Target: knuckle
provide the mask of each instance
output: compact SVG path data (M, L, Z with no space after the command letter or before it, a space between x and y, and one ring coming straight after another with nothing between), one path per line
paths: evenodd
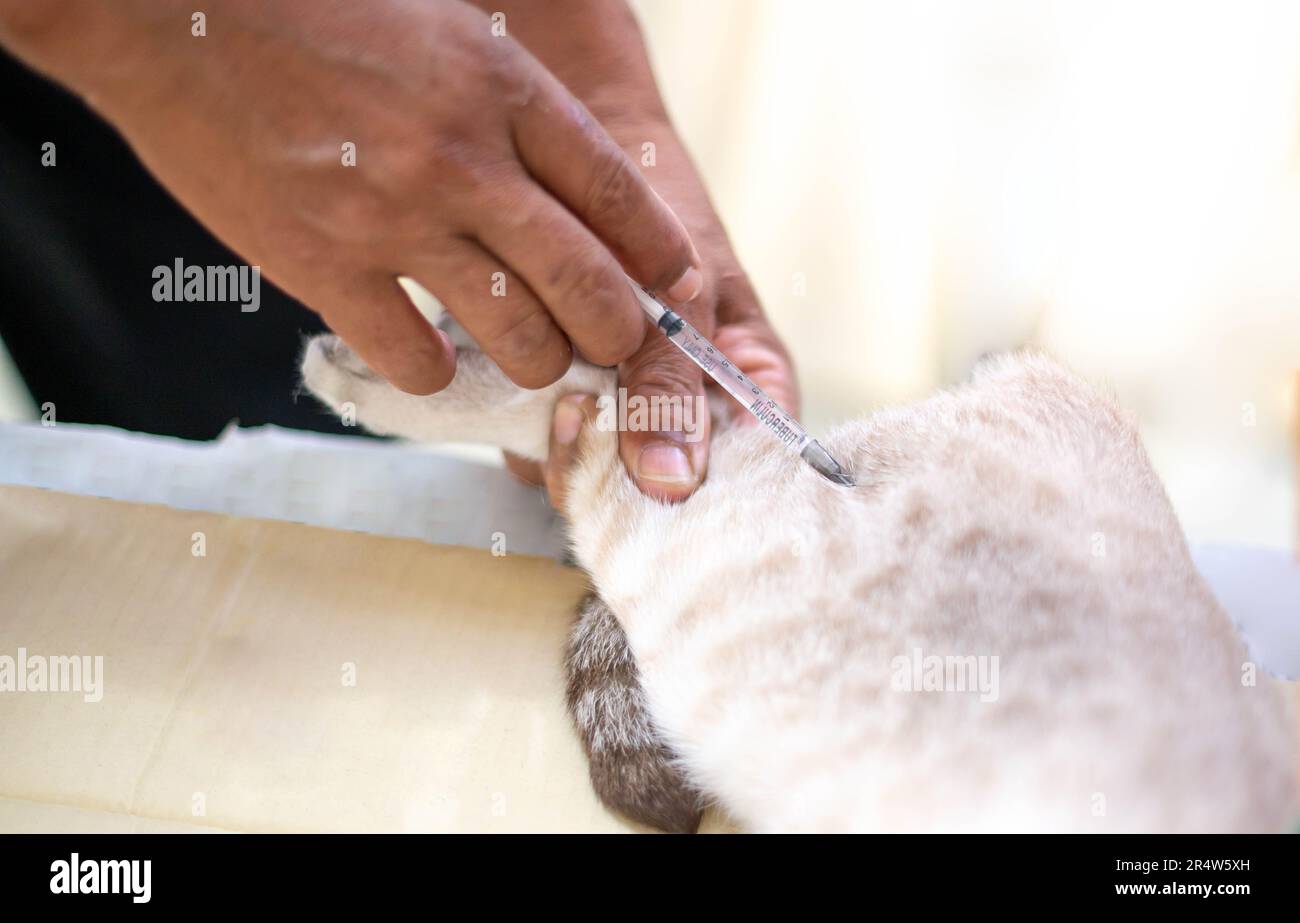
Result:
M692 263L691 247L682 234L674 231L664 236L668 237L657 250L658 257L649 286L656 291L664 291L678 282Z
M454 365L427 354L404 352L395 354L384 353L380 374L401 390L414 395L427 395L435 393L447 387L454 375Z
M617 226L627 222L633 212L637 197L638 185L633 170L622 151L612 144L603 144L596 155L587 200L586 215L593 224L600 227Z
M597 366L612 367L622 362L637 349L641 341L639 337L626 335L611 329L601 337L583 344L583 354L588 361Z
M497 326L488 332L483 344L485 348L507 361L525 359L537 353L551 335L550 322L544 315L536 310L499 317Z
M609 335L611 340L610 353L608 360L609 365L620 363L632 356L642 347L645 341L646 325L639 312L632 315L629 323L623 324L611 324L609 328Z
M483 194L479 200L480 218L489 222L501 232L516 237L530 237L537 240L550 239L559 228L559 221L531 191L526 176L512 165L504 165L496 171L487 168L480 175L484 182Z
M581 351L583 359L592 365L605 368L616 366L620 360L615 357L614 351L595 344L584 344Z
M533 390L548 387L561 379L569 368L571 357L567 341L560 340L553 348L548 348L533 355L524 363L515 366L512 371L507 373L513 382L522 388Z
M404 149L387 152L385 159L385 174L390 195L405 202L415 199L428 202L431 194L442 197L472 192L479 200L519 173L517 162L505 146L488 137L473 125L431 125L423 134L419 142L400 146Z
M377 172L382 182L391 190L406 190L426 182L435 164L442 156L443 145L439 143L430 143L429 139L439 139L443 137L440 126L428 124L395 133L394 143L386 144L378 154L380 168Z
M516 384L531 388L544 387L559 379L567 370L571 356L567 342L558 332L546 314L538 308L506 320L499 329L489 332L483 339L482 347L507 373Z
M548 387L563 378L571 364L572 356L567 341L561 343L558 349L549 351L544 357L537 360L536 364L531 367L527 380L521 383L521 387L532 389L538 389Z
M589 254L578 254L553 266L549 281L552 288L558 295L567 301L585 305L596 304L608 301L611 290L611 274L604 262Z
M492 36L485 30L479 29L474 32L475 37L471 43L473 54L472 60L477 71L475 75L479 83L485 84L494 89L510 87L516 84L521 78L521 62L518 48L513 41L500 41L505 36Z
M618 147L607 144L598 155L587 201L586 219L607 239L612 237L619 250L642 267L644 275L652 288L665 289L676 283L692 261L692 249L687 235L681 230L670 209L649 192L636 169Z
M694 380L688 371L670 367L658 366L641 369L637 374L629 376L627 387L630 393L649 395L676 395L684 397L694 396L700 392L700 383Z
M526 67L517 47L511 42L491 41L482 62L484 66L483 84L490 89L491 99L504 107L508 112L517 114L534 104L541 95L538 75L531 69Z
M402 156L401 162L404 169L395 175L400 188L405 191L431 186L447 189L474 187L481 155L480 146L464 132L443 126L429 135L435 140L423 146L423 150L416 148L411 152L415 157Z
M659 338L651 343L629 362L622 371L620 378L631 393L694 395L702 391L702 383L699 370L674 350L665 352L666 340Z

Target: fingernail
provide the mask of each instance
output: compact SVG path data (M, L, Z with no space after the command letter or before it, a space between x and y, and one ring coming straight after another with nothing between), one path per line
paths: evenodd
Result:
M667 294L670 299L677 302L689 302L699 295L703 288L703 276L697 268L690 266L674 285L667 290Z
M672 484L694 484L697 479L686 451L679 446L666 443L650 444L641 450L637 463L637 475L639 479Z
M579 405L582 400L582 395L570 395L560 400L556 406L553 419L553 432L556 442L561 445L568 445L574 442L577 438L585 419L584 415Z

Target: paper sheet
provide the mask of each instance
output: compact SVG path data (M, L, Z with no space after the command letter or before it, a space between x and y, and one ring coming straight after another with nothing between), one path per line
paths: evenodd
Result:
M405 443L309 433L268 426L246 429L231 426L215 442L197 442L77 424L0 423L0 483L51 488L72 493L310 524L489 550L503 538L511 552L560 557L564 546L561 525L538 491L517 482L500 466L500 453L481 447L423 447Z

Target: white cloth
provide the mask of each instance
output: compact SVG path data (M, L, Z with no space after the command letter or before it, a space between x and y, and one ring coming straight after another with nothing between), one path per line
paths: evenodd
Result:
M48 427L33 423L0 423L0 483L48 488L64 492L249 517L278 520L497 551L504 540L508 552L560 558L564 547L562 527L539 491L518 483L499 465L489 464L494 454L472 448L431 449L407 444L309 433L270 426L242 429L231 425L216 442L197 442L123 431L115 428L61 423Z

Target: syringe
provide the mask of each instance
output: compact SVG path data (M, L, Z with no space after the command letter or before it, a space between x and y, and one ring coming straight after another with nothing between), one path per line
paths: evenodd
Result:
M827 479L839 485L853 486L853 480L825 449L784 410L689 323L651 292L628 277L628 281L643 310L669 340L691 359L721 387L752 414L787 447L798 454L810 465Z

